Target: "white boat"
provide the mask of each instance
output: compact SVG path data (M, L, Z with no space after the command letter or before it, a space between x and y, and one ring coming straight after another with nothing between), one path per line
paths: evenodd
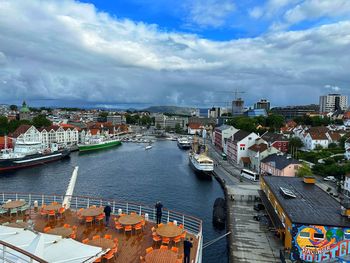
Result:
M180 149L190 149L191 147L191 143L188 139L187 137L179 137L177 140L177 144Z
M149 145L145 147L145 150L148 150L152 149L152 145Z
M198 154L191 152L189 155L189 161L192 168L195 172L196 173L200 175L210 176L214 170L214 161L204 153L200 154Z

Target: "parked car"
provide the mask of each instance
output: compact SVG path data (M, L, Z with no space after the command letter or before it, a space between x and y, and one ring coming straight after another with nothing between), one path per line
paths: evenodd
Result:
M260 211L265 209L265 206L263 204L259 203L254 205L254 210L256 211Z
M328 176L324 178L324 181L328 181L335 182L337 181L335 177L333 176Z

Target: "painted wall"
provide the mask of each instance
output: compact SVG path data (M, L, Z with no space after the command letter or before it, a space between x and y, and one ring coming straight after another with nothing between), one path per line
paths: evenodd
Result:
M293 224L292 239L291 260L303 260L307 262L321 262L340 257L350 254L350 228L342 228L323 226Z

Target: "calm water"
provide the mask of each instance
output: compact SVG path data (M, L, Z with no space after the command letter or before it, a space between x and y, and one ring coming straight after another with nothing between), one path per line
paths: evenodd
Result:
M80 154L74 151L69 159L37 167L0 175L0 191L13 192L55 193L64 194L74 166L79 165L79 173L74 194L79 195L84 195L154 204L157 200L161 200L164 206L170 209L190 214L203 220L203 227L204 243L216 238L225 233L214 229L211 222L213 204L215 199L223 196L223 192L216 180L208 181L199 180L188 165L187 152L179 150L174 141L160 141L153 144L153 149L145 152L143 144L124 143L121 147L95 152ZM227 262L226 238L203 250L203 262L212 263Z

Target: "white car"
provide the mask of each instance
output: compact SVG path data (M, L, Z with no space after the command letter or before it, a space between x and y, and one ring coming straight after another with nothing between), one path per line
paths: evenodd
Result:
M324 181L328 181L335 182L337 181L335 177L333 176L328 176L324 178Z

